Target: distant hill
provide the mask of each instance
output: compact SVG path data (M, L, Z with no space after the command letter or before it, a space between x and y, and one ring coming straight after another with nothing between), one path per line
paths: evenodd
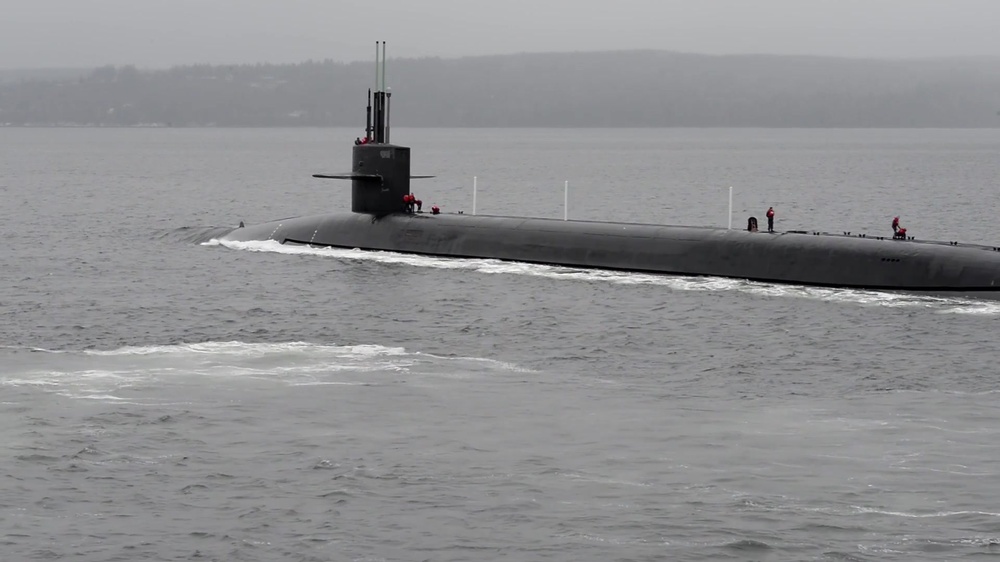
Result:
M387 76L394 93L391 110L393 126L449 127L1000 127L1000 59L877 60L761 55L715 56L654 51L503 55L452 59L428 58L389 60ZM22 75L18 80L0 82L0 125L151 126L364 126L365 91L373 85L374 63L309 62L285 65L184 66L147 72L131 67L101 67L85 73Z

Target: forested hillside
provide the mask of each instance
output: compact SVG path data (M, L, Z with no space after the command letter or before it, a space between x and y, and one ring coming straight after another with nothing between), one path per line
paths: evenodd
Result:
M386 75L393 94L391 110L393 126L476 127L1000 127L1000 59L965 59L899 61L753 55L715 56L650 51L616 52L512 55L450 59L390 59ZM0 82L0 125L160 126L364 126L365 94L374 82L374 63L309 62L291 65L185 66L147 72L131 67L102 67L73 78L32 78Z

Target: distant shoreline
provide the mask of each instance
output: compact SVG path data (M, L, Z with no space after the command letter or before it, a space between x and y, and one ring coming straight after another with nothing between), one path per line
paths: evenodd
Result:
M595 52L504 55L450 59L428 58L393 60L387 82L393 90L392 114L395 127L479 128L1000 128L1000 66L996 59L980 57L918 60L857 59L762 55L700 55L658 51ZM115 127L350 127L363 123L366 92L372 87L370 63L309 62L283 65L194 65L154 71L108 66L70 77L0 82L0 122L6 126Z

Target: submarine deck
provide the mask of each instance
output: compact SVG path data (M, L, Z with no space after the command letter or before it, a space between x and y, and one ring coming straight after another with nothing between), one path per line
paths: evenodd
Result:
M686 226L457 214L397 213L380 216L360 213L336 213L287 219L235 229L223 238L229 240L275 240L279 242L463 258L486 258L553 265L685 275L717 276L762 281L822 286L923 291L1000 291L1000 247L939 241L901 240L885 237L800 230L772 233L703 226Z

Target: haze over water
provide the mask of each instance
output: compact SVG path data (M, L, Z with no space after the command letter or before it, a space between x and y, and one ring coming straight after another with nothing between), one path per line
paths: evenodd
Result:
M1000 18L1000 6L994 0L789 0L717 0L698 4L685 0L622 0L612 5L600 0L512 0L490 3L441 0L416 4L408 0L382 0L377 4L302 0L292 3L269 0L211 3L170 0L102 0L99 8L72 0L6 0L0 31L7 47L0 54L0 68L61 67L94 67L108 64L159 67L193 63L238 64L301 62L308 59L371 60L373 39L388 40L390 56L445 57L530 52L650 49L717 54L757 53L885 58L1000 56L1000 41L992 24Z
M935 560L977 558L1000 553L997 441L997 302L533 266L484 260L449 260L381 253L209 242L220 226L349 208L349 185L309 178L312 173L347 171L354 130L166 130L5 129L0 137L0 181L5 211L0 298L0 424L6 454L0 457L0 540L6 559L139 560ZM1000 132L993 130L394 130L392 139L413 149L413 173L438 175L413 186L426 204L471 213L471 177L478 176L478 213L562 217L563 181L569 181L571 218L725 225L728 187L734 186L734 228L774 205L778 228L885 233L894 214L916 237L998 244L994 230Z

